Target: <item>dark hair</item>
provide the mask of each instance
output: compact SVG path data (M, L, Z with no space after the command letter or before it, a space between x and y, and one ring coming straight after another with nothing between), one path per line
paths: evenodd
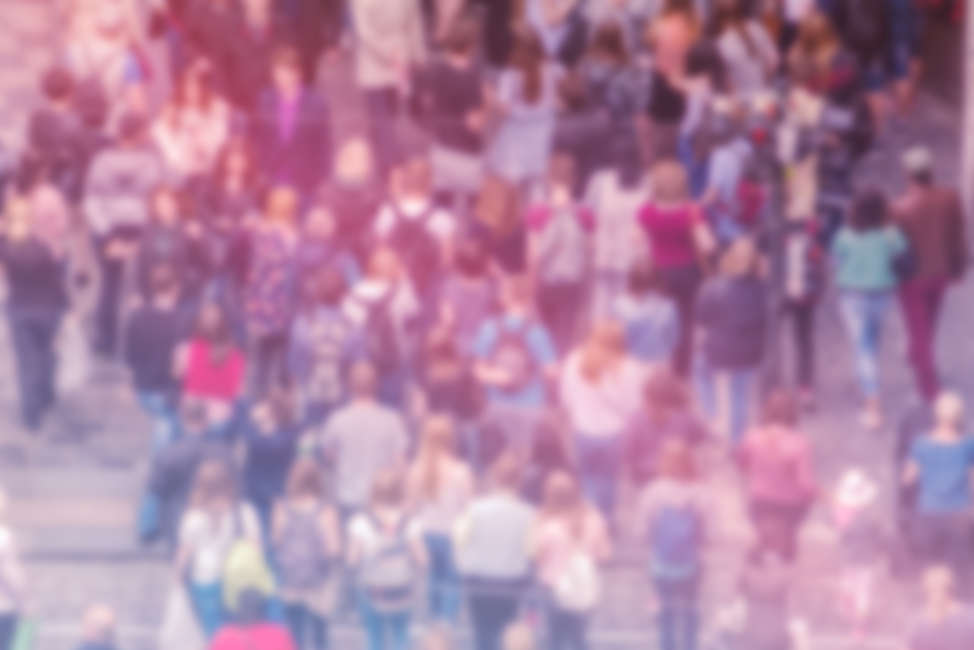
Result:
M53 101L60 101L68 98L74 91L75 86L74 79L68 70L59 66L55 66L47 70L44 74L41 81L41 88L46 98Z
M639 260L630 269L628 273L627 284L629 292L634 294L643 295L649 292L660 290L661 286L659 276L651 262L647 260Z
M455 265L456 269L462 276L474 278L483 276L486 273L488 265L488 255L480 241L472 237L468 237L461 240L457 246L455 257Z
M257 173L255 162L255 156L250 142L246 137L240 136L236 136L229 140L222 149L214 169L214 178L219 182L225 178L229 164L229 159L234 155L239 153L246 159L247 163L246 177L244 180L245 186L252 187L256 179Z
M910 175L910 179L916 184L924 186L931 186L933 183L933 174L931 170L927 169L915 172Z
M799 412L797 401L793 393L787 390L780 389L775 391L766 399L763 409L763 418L766 423L791 427L797 425Z
M622 28L617 21L609 21L598 26L592 38L590 49L590 53L604 55L620 66L628 64L630 57Z
M881 190L870 188L860 192L854 199L850 214L850 226L857 231L867 231L883 227L887 223L888 213L888 203L884 194Z
M161 263L153 266L150 271L149 278L149 291L151 296L157 296L167 293L179 286L177 270L171 264L165 263Z
M714 43L709 40L702 40L690 48L686 56L686 66L688 77L707 76L714 87L719 90L725 87L725 64Z
M199 84L201 93L201 102L204 109L209 110L215 94L214 89L213 71L211 64L205 58L198 58L184 69L174 84L171 98L173 105L181 109L185 108L187 99L185 92L185 86L189 81L194 80Z
M479 28L477 22L469 18L462 18L454 23L444 38L443 45L446 51L454 54L463 56L471 54L475 49L479 42Z
M545 51L540 38L537 33L531 30L523 30L516 37L510 60L510 65L521 73L523 80L522 90L524 99L531 104L539 101L542 92L543 74L543 68L545 60Z

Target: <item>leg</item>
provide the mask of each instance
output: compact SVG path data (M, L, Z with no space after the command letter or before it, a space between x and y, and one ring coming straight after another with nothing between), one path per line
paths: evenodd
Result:
M754 381L755 371L750 369L742 369L729 372L729 407L730 433L732 442L736 444L742 439L750 423L750 416L752 397L752 388Z
M95 348L98 353L109 357L114 355L116 351L118 318L119 305L124 273L124 264L117 260L107 259L102 251L98 258L101 280L100 291L96 313L97 331Z
M369 650L383 650L384 646L384 622L380 614L376 611L367 595L361 592L358 597L359 599L359 607L361 620L366 632Z
M619 443L614 439L601 440L580 435L576 437L577 455L582 488L587 497L595 503L609 522L613 520L615 504L615 488L621 462L621 452Z
M287 625L295 644L296 650L305 650L306 612L304 605L297 603L289 603L285 605L284 612Z
M814 335L814 326L815 304L812 299L792 304L790 311L792 316L796 354L796 365L797 383L802 391L812 392L814 384L814 362L815 358Z
M390 646L392 650L407 650L409 647L409 627L410 619L408 611L404 611L386 615L386 624L390 640Z
M913 367L914 376L918 389L925 399L930 400L934 398L938 390L936 375L933 364L932 336L933 338L932 325L933 315L930 310L926 288L920 281L913 281L903 286L899 292L899 299L908 337L909 358Z
M309 612L308 617L311 625L312 647L315 650L326 650L329 644L328 621L320 615L314 612Z
M223 623L222 599L222 592L219 583L202 585L193 583L191 589L195 608L205 635L208 639L212 639Z
M677 643L676 631L677 615L673 589L668 583L657 582L656 589L660 607L658 616L659 644L660 650L679 650Z

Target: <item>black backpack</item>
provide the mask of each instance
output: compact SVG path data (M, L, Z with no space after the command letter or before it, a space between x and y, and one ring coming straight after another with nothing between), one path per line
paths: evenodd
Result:
M432 204L418 217L410 218L404 215L393 201L391 206L396 218L396 224L388 239L399 257L413 284L413 288L420 297L424 296L432 287L442 267L439 243L429 230L428 224L437 208Z

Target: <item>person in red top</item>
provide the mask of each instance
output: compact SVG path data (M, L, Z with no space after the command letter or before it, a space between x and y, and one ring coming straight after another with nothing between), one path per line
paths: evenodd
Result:
M207 415L207 425L211 432L222 432L231 421L238 401L242 394L246 370L245 357L233 339L226 316L221 307L213 302L202 305L195 335L181 348L176 359L176 373L182 380L183 405L201 404Z
M267 621L267 600L256 590L248 590L241 595L239 604L234 621L223 626L216 635L210 645L208 650L297 650L294 642L288 630L284 625Z
M749 432L737 450L737 459L744 473L750 512L762 545L776 551L787 561L794 561L797 547L797 532L817 491L811 444L796 430L798 409L797 401L790 392L778 390L769 397L764 408L764 425Z
M690 368L691 336L693 329L693 308L702 277L701 260L712 253L715 247L715 241L699 207L690 198L687 174L682 165L674 160L665 160L655 165L651 173L652 200L641 208L638 221L647 235L651 260L656 268L665 290L676 302L680 319L680 336L674 356L674 369L684 377Z

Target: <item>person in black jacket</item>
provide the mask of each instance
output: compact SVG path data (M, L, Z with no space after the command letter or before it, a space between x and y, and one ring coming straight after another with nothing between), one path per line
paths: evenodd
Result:
M715 420L717 430L727 431L734 443L740 441L748 426L752 389L764 355L766 322L767 290L758 272L760 261L755 243L746 237L732 243L721 260L721 273L705 283L698 298L696 319L704 334L702 349L699 393L705 409Z
M53 249L49 242L38 236L31 218L30 207L24 199L16 197L8 204L6 237L0 243L0 264L5 272L8 289L7 309L16 362L23 423L32 434L40 428L43 417L55 401L54 385L56 362L53 347L67 300L64 278L64 266L59 253Z
M305 198L310 197L315 189L330 173L332 153L330 116L327 103L313 89L302 86L300 59L298 52L292 47L283 47L275 52L272 64L273 86L262 95L259 106L251 122L251 135L265 175L271 185L291 185Z

